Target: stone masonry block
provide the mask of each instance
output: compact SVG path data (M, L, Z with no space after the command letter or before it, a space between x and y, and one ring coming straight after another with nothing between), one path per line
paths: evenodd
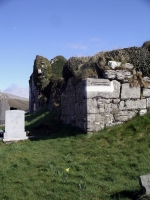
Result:
M146 101L147 101L147 105L146 105L148 109L150 106L150 98L147 98Z
M121 81L122 80L128 79L132 77L133 76L131 72L132 71L124 70L117 70L116 73L116 79Z
M145 89L144 87L143 92L143 97L150 97L150 89Z
M105 70L103 76L106 78L111 79L115 79L116 77L116 71L114 70Z
M119 110L124 110L125 109L124 105L124 101L121 101L119 104Z
M104 98L108 99L115 98L119 98L120 96L120 83L118 81L114 80L112 81L108 81L110 82L110 86L103 85L105 86L103 87L104 86L97 87L99 86L96 86L97 90L97 92L94 87L93 90L94 88L93 92L91 87L89 92L89 90L87 90L87 98L96 98L94 97L100 98Z
M113 103L116 104L118 104L120 101L120 99L113 99Z
M122 122L126 121L136 115L136 112L132 111L119 111L118 113L114 114L114 117L116 121L118 121Z
M127 100L125 103L126 106L125 106L127 110L139 109L143 109L146 108L147 103L146 100L147 99L140 99L136 100Z
M140 87L130 87L129 83L124 83L126 84L122 84L121 97L121 99L136 99L140 98L141 92L141 91Z
M127 70L105 70L103 77L104 75L104 77L112 80L117 79L115 80L123 81L123 83L126 79L127 80L133 76L131 72Z

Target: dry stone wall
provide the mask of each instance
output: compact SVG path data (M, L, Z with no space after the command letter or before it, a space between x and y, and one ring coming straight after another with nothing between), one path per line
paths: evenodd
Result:
M73 83L73 78L69 79L65 90L62 94L61 99L61 104L62 112L61 119L64 123L73 125L80 128L86 132L90 133L96 131L101 130L105 127L114 125L122 123L130 119L138 113L142 115L146 113L150 105L150 87L144 88L140 86L135 87L131 87L129 82L129 78L132 78L133 74L129 71L125 70L105 70L103 79L88 78L75 85Z

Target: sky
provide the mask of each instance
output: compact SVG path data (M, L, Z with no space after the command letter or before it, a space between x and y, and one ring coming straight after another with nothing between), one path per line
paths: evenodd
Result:
M50 60L56 56L61 55L68 59L73 56L91 56L101 51L110 50L135 46L141 46L145 41L150 40L150 27L149 23L150 19L150 0L0 0L0 89L1 91L29 98L29 87L28 83L30 75L32 74L34 61L37 54L45 57Z

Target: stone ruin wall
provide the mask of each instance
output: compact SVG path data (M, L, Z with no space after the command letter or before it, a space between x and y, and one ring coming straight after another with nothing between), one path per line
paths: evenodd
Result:
M33 76L33 74L32 74L29 81L29 113L33 113L38 110L39 106L38 99L38 92L34 83Z
M150 105L150 85L145 88L140 86L134 87L136 86L130 87L129 79L133 77L133 73L128 70L106 70L103 75L103 79L88 78L80 82L75 86L73 83L73 78L69 79L65 90L61 96L61 107L62 111L61 118L62 122L68 124L78 127L88 133L101 130L105 127L120 124L130 119L138 113L142 115L146 113ZM148 77L146 81L149 81Z
M32 114L37 111L41 108L44 107L39 105L39 100L40 96L38 91L34 83L33 74L32 74L29 81L29 113ZM48 107L50 111L53 109L53 105L54 105L52 96L50 93L50 99L48 103Z

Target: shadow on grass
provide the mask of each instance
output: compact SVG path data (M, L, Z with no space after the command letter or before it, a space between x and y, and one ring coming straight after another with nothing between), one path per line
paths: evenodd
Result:
M35 137L31 139L34 140L39 140L44 139L42 140L49 139L61 138L65 137L74 136L81 134L85 134L84 133L81 129L67 125L63 124L60 119L60 107L57 107L50 112L47 107L44 108L38 111L34 114L29 115L28 113L26 116L26 125L25 129L27 132L28 130L30 134L28 134Z
M32 129L31 129L29 133L30 133L31 136L35 136L29 140L32 140L37 141L42 139L43 140L51 139L62 138L68 137L75 136L83 134L85 134L84 132L79 129L68 125L62 124L61 125L59 124L55 130L53 129L52 131L49 127L45 127L45 125L42 126L38 128Z
M145 196L142 196L142 192L137 190L135 191L130 191L124 190L126 191L123 191L116 193L112 195L111 194L111 199L116 200L120 200L126 198L126 199L135 200L147 200L149 199Z

